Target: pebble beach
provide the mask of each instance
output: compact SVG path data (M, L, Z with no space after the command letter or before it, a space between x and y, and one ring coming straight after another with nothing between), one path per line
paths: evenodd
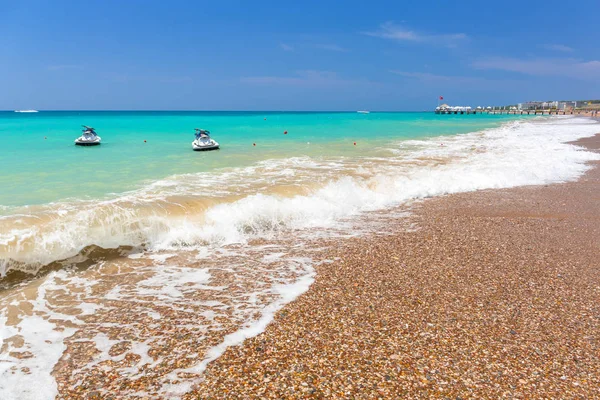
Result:
M415 204L410 219L414 229L406 229L407 221L400 219L383 234L331 243L322 258L335 261L316 266L316 280L306 293L280 311L265 332L230 349L208 366L202 382L185 399L229 398L234 399L269 398L462 398L600 398L600 198L600 171L597 166L576 182L449 195ZM600 143L599 135L576 143L598 151Z
M44 237L11 248L11 242L27 235L14 229L8 251L38 263L10 260L8 274L0 280L0 398L32 400L71 399L437 398L599 398L598 330L600 322L599 230L600 202L600 138L596 122L578 117L514 121L469 133L400 141L378 150L385 158L287 159L219 175L228 184L217 187L240 196L208 201L204 183L184 174L99 204L88 212L60 203L61 218L50 218L45 205L35 223L61 235L38 233ZM331 172L329 183L314 192L302 181ZM10 214L1 221L10 227L24 224L21 214ZM262 177L263 181L236 186L240 175ZM89 243L73 256L74 244Z

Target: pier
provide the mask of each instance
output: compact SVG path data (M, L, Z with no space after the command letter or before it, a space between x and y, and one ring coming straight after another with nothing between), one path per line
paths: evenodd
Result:
M576 115L581 114L581 111L567 110L498 110L476 109L464 110L436 109L434 114L455 115L463 115L478 114L507 115Z
M447 104L438 104L434 112L437 114L451 115L478 114L509 115L586 115L591 113L592 116L597 115L600 108L591 106L600 102L600 100L587 100L585 101L549 101L547 102L533 101L522 103L518 103L518 105L477 107L465 106L454 106ZM583 103L583 107L577 105ZM439 100L444 99L441 95Z

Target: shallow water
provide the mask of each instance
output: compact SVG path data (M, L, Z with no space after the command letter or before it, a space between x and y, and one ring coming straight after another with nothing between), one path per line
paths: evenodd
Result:
M421 198L465 191L574 180L588 169L585 163L599 156L564 143L599 132L597 122L574 118L511 118L495 116L442 116L414 113L385 114L125 113L90 113L82 123L95 125L104 143L97 149L76 148L63 130L66 122L83 119L76 112L59 115L39 113L31 117L0 116L0 136L14 152L11 163L3 159L3 182L11 184L12 195L2 194L4 208L0 217L0 266L6 277L0 297L0 398L51 398L58 391L111 391L98 383L115 371L119 377L109 378L127 397L175 396L190 389L208 363L226 348L260 332L278 309L307 289L313 278L314 254L322 239L359 235L384 230L386 218L398 217L380 212ZM27 190L21 176L40 176L30 164L22 143L15 144L15 138L36 127L41 129L45 117L52 133L39 141L55 150L39 156L52 166L43 187ZM224 148L218 152L194 153L190 149L191 135L187 127L208 127ZM79 183L71 167L84 162L95 184ZM127 129L137 126L147 133L145 143ZM54 388L52 392L38 393L33 381ZM375 211L379 218L364 217Z
M142 187L152 182L177 174L194 173L250 166L260 161L298 156L321 157L349 156L354 157L377 155L380 147L391 140L467 132L495 126L512 117L485 115L455 116L439 116L429 113L286 113L202 112L52 112L26 113L0 112L0 147L4 150L0 162L0 205L7 206L42 204L66 199L105 198L117 193ZM192 152L191 147L195 127L210 129L215 139L220 142L223 150L209 154ZM73 140L79 136L81 124L94 126L103 140L100 147L84 148L73 146Z

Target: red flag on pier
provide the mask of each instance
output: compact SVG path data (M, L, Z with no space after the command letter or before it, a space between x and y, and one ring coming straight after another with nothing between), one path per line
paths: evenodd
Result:
M443 100L443 96L439 96L439 100Z

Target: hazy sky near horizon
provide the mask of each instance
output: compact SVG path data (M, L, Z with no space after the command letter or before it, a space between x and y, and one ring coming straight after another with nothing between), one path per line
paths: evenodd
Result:
M581 0L572 5L565 1L515 2L512 6L473 1L448 2L362 1L218 1L40 1L0 1L0 109L227 110L421 110L434 108L440 95L452 105L501 105L533 100L600 98L600 0Z

